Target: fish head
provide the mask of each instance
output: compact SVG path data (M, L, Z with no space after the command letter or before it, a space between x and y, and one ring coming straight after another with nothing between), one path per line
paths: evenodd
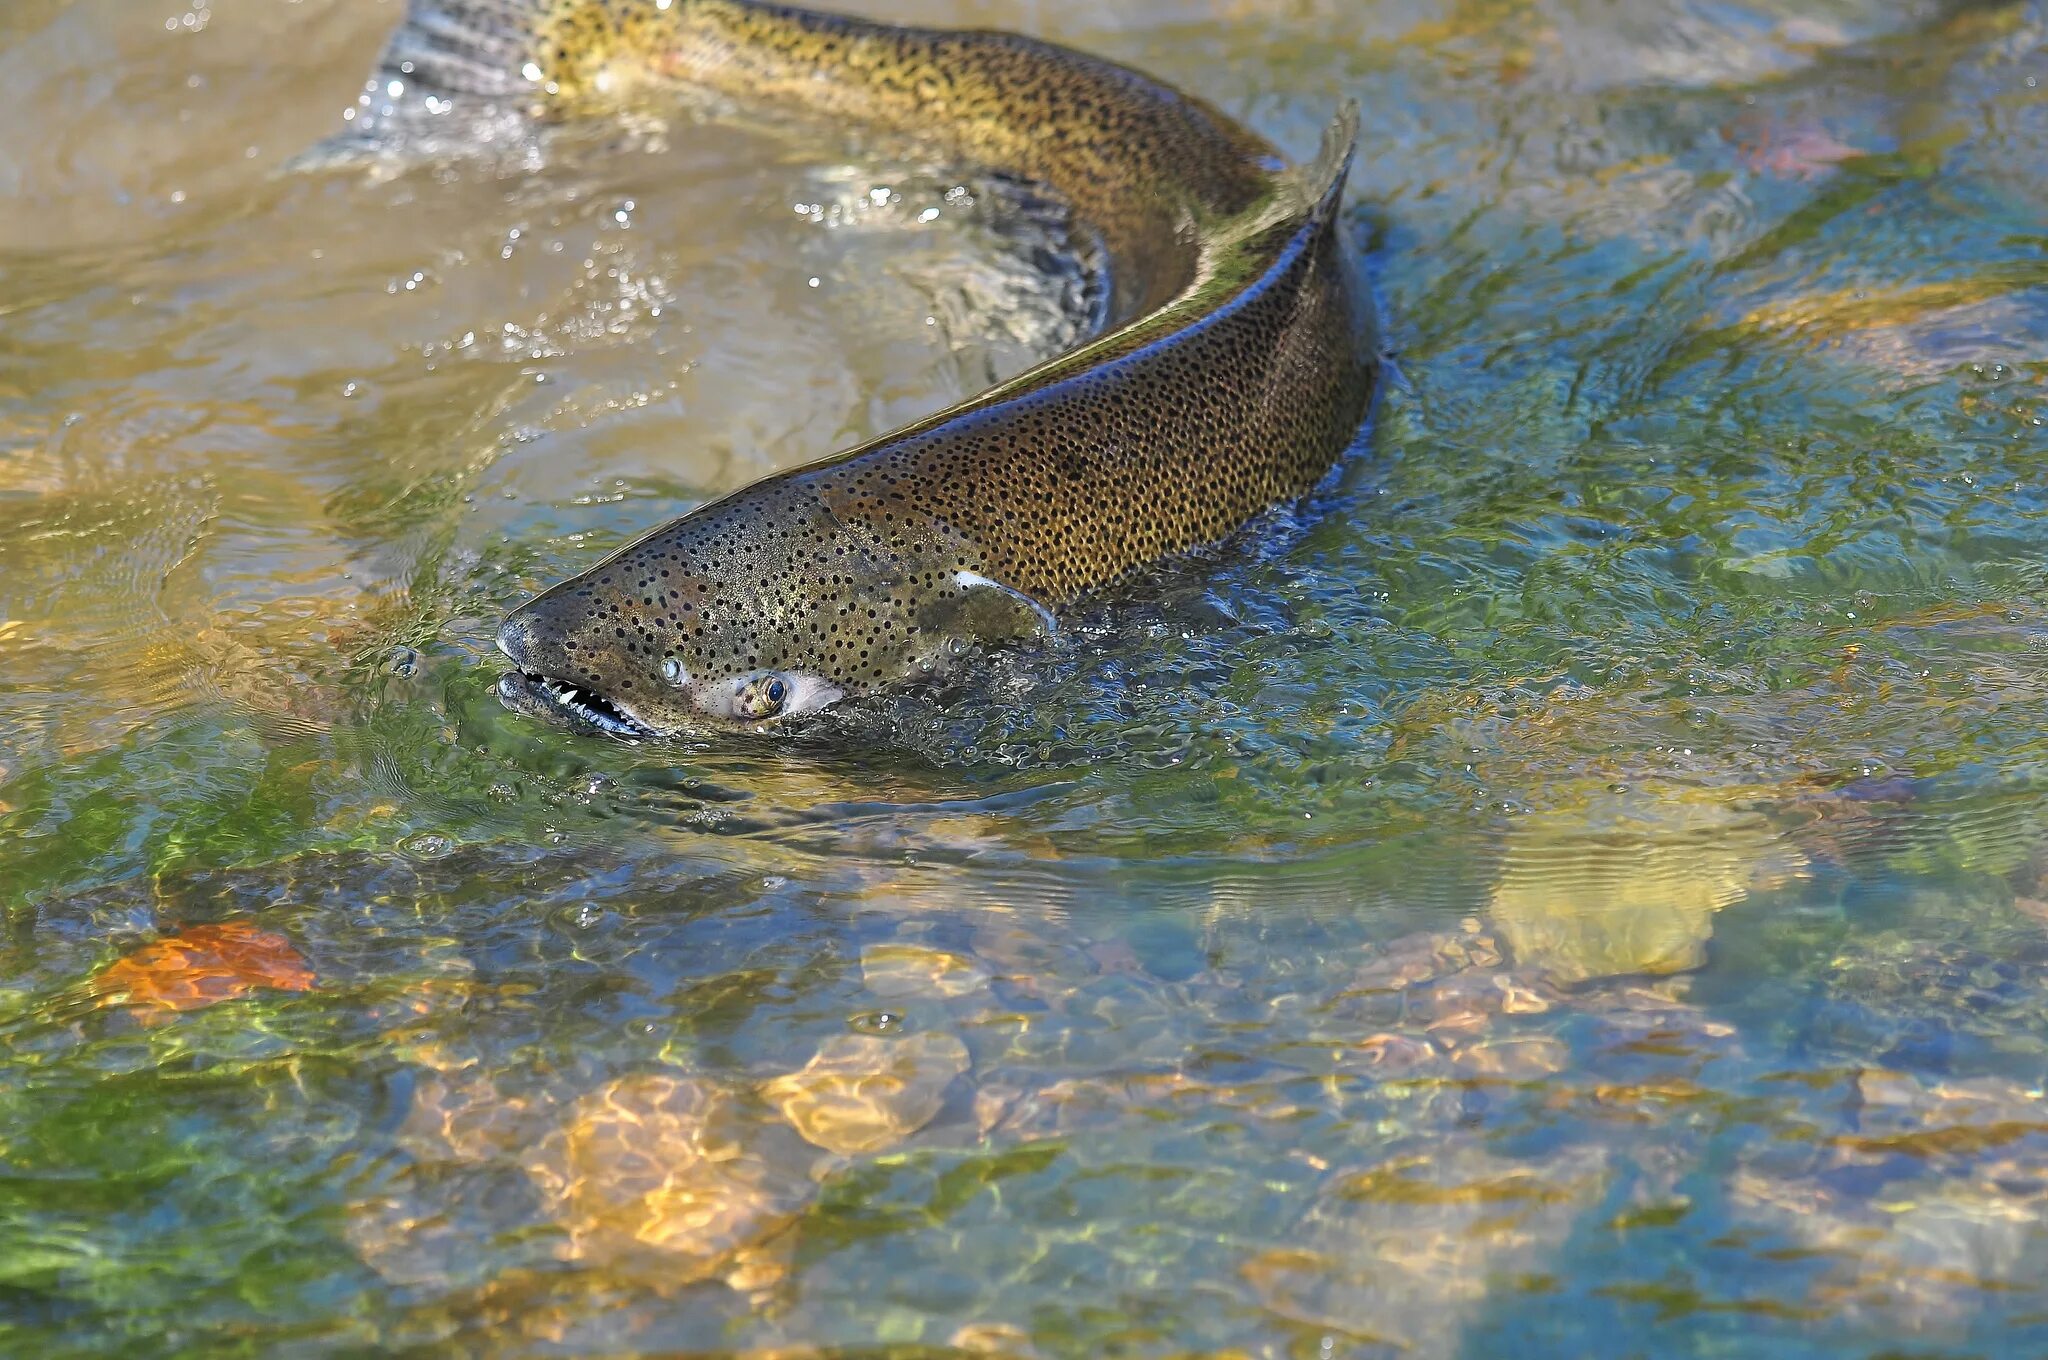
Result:
M503 622L497 645L517 668L499 679L499 697L513 710L579 731L645 739L722 726L762 726L817 712L852 694L933 673L1020 609L1005 597L990 604L989 582L955 538L911 512L839 516L812 485L772 478L667 524L520 606Z

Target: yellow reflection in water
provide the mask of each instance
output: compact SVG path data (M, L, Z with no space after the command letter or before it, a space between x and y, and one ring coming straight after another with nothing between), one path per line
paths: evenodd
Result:
M1518 960L1565 984L1631 973L1666 974L1701 967L1716 912L1745 896L1759 880L1778 880L1801 869L1803 860L1758 813L1738 810L1696 794L1612 793L1589 790L1582 810L1550 810L1516 820L1510 834L1490 903L1490 917Z

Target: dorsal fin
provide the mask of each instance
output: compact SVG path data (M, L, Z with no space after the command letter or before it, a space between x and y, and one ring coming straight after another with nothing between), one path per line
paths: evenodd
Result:
M1347 99L1323 133L1319 151L1314 160L1286 171L1287 181L1306 214L1316 221L1327 221L1333 216L1341 200L1360 134L1360 109L1357 101Z

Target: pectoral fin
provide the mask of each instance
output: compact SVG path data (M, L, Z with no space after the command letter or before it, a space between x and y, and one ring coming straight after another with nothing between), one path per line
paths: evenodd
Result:
M1047 606L1012 587L974 571L960 570L953 575L959 591L929 606L921 625L930 631L992 643L1057 634L1058 627L1055 615Z

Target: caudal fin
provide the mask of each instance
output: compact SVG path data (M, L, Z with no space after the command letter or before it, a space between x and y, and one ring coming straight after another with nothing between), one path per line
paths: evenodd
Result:
M387 44L378 72L387 82L398 81L442 98L465 96L499 99L532 95L534 85L522 68L531 61L543 21L560 6L560 0L413 0L404 19Z
M540 90L534 77L534 58L548 24L569 5L568 0L412 0L355 106L347 112L348 127L296 160L297 167L358 159L401 148L430 148L439 141L468 146L523 125Z
M1361 114L1357 101L1347 99L1323 134L1319 152L1313 160L1288 172L1303 207L1314 220L1326 220L1333 216L1342 197L1359 138Z

